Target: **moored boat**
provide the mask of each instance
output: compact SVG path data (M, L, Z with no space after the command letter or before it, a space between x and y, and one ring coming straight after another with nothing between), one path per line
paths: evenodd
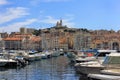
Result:
M101 74L88 74L88 78L90 78L90 80L93 80L91 79L96 80L120 80L120 76L109 75Z
M44 51L40 53L41 55L41 59L47 59L48 57L45 51Z
M75 65L75 69L77 73L85 74L86 75L90 73L92 73L97 74L101 72L99 71L105 68L105 67L101 65L102 64L97 61L89 61L91 62L87 62L77 63Z
M95 53L89 53L92 52L91 50L90 52L87 51L81 52L81 56L76 57L75 61L78 63L91 61L95 61L96 59L96 58L100 60L103 60L106 55L114 52L118 52L115 50L99 50L95 51L97 50L93 51L93 52Z
M120 76L120 53L112 53L110 54L106 57L104 62L103 63L104 66L106 66L106 69L105 69L100 72L104 74L115 75Z
M41 54L37 52L34 52L31 51L27 52L26 58L30 61L34 61L42 59L41 58Z
M120 76L120 68L118 69L109 69L101 70L101 73L104 74L111 75Z
M54 52L53 50L52 57L56 57L60 56L60 52L57 50L55 50Z
M88 77L96 79L105 80L120 80L120 53L112 53L108 55L107 55L103 63L103 65L106 67L103 71L102 69L100 74L88 74Z
M90 73L93 73L96 74L96 73L99 74L100 73L100 70L102 70L105 69L106 67L108 67L107 65L109 64L109 68L115 67L116 65L118 65L118 63L117 64L115 64L117 62L118 59L117 59L117 57L114 56L113 58L113 55L115 55L115 54L118 55L118 54L115 53L110 53L110 54L106 55L106 57L103 57L99 59L98 58L95 59L95 61L83 62L82 63L77 63L75 64L75 68L77 72L82 73L82 74L90 74ZM101 59L104 58L104 60ZM113 64L114 61L114 64ZM112 58L111 57L112 57ZM119 57L118 58L119 58ZM120 59L119 60L120 60Z

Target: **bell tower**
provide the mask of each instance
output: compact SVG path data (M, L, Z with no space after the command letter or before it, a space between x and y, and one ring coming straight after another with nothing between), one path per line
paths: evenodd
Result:
M58 21L57 20L56 27L62 27L62 20Z

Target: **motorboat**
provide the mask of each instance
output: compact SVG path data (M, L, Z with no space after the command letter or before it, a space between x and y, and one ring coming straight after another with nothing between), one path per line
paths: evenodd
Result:
M26 58L30 61L34 61L42 59L41 58L41 54L37 52L30 51L28 52L27 53Z
M86 74L84 75L91 73L97 74L101 72L99 71L102 70L105 68L102 64L101 66L101 62L103 61L99 62L97 60L95 61L91 61L87 62L77 63L75 65L75 69L77 73Z
M106 69L105 69L100 72L104 74L115 75L120 76L120 53L112 53L106 57L104 62L103 63L104 66L106 66Z
M105 69L100 71L100 74L96 74L92 73L88 74L88 77L91 78L103 80L120 80L120 53L112 53L106 56L104 61L103 64L105 67Z
M44 51L42 52L41 53L41 59L47 59L49 54L48 52Z
M111 75L120 76L120 68L115 69L114 67L113 69L109 69L101 70L101 73L104 74Z
M103 59L97 59L96 57L96 61L91 61L87 62L77 63L75 65L76 72L83 73L84 74L88 74L93 73L91 74L96 74L100 73L101 70L108 68L109 69L116 68L120 68L120 56L119 58L120 53L112 53L107 55L106 54L106 58L105 56L103 61Z
M52 57L56 57L60 56L60 54L59 50L54 50L52 54Z
M98 50L95 52L94 50L94 54L87 51L87 53L83 53L82 51L81 55L85 55L83 56L85 57L81 56L76 57L75 61L78 63L91 61L95 61L96 59L103 60L106 55L108 54L117 52L117 50ZM85 51L84 50L84 52L85 52Z
M91 79L95 80L120 80L120 76L109 75L103 74L88 74L88 76L86 77L90 78L90 80L93 80Z

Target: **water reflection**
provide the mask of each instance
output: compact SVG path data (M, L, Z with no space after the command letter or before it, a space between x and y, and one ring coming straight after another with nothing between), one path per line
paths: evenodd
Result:
M39 61L31 63L32 64L25 66L27 67L22 68L18 69L20 68L12 69L5 69L4 71L0 71L0 80L79 80L79 75L76 75L74 69L74 67L70 65L68 65L69 63L68 57L67 59L65 56L61 56L59 57L53 58ZM82 80L81 78L80 80Z
M79 79L80 80L88 80L87 76L85 75L78 75L80 76Z

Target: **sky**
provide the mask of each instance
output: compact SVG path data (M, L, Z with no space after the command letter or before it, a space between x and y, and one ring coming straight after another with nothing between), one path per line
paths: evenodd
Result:
M55 26L57 21L59 21L61 18L63 21L63 25L66 25L71 28L85 28L89 30L98 30L102 29L111 30L111 29L116 31L119 30L120 30L120 0L0 0L0 32L6 32L10 33L11 32L15 32L19 31L19 28L22 27L40 29L49 28Z

